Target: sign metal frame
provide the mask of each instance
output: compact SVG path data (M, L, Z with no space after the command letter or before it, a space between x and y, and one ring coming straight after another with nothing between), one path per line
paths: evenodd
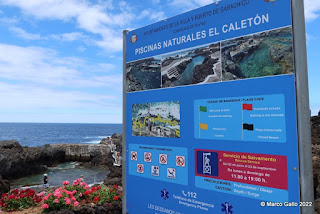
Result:
M301 207L301 214L310 214L314 212L314 195L313 178L311 136L310 115L311 117L309 102L308 74L307 65L306 36L305 32L304 0L291 0L292 18L294 51L294 61L296 80L295 84L296 88L297 129L298 141L300 182L300 202L312 202L312 206L306 207ZM127 213L126 178L126 154L128 153L126 141L126 103L127 105L126 96L126 74L127 40L128 30L124 30L123 33L123 122L122 145L124 153L122 155L122 184L123 188L122 211L123 214Z

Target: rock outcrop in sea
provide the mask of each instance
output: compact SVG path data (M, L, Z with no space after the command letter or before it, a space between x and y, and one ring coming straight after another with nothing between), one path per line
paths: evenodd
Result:
M3 178L8 180L20 178L34 174L41 173L47 170L47 168L63 162L65 161L65 152L62 150L57 148L43 147L23 147L15 140L10 140L6 141L0 141L0 174Z
M213 75L215 72L213 71L213 67L219 60L220 59L215 59L210 56L206 56L202 64L196 66L193 72L192 83L193 84L199 83L204 81L209 75Z
M128 92L139 91L143 90L142 84L130 74L127 74L127 79L126 83L127 83L126 87Z

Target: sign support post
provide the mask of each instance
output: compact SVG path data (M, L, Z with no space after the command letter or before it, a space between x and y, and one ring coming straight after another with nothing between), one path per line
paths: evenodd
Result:
M307 64L306 43L305 26L304 9L304 0L292 0L293 26L295 60L296 82L297 115L298 129L299 154L300 172L301 202L312 202L313 206L311 207L302 207L302 214L313 213L314 211L314 202L313 179L311 140L310 115L309 99L308 80Z
M127 38L128 30L124 30L123 33L123 123L122 146L122 152L123 150L122 159L122 184L123 192L122 209L122 213L126 214L126 207L127 209L126 202L126 161L127 157L126 138L126 112L126 107L125 109L126 103L126 56Z

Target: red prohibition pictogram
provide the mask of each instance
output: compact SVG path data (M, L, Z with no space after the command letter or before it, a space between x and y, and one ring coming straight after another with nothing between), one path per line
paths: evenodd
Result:
M183 156L176 156L176 166L183 167L185 167L185 157Z
M159 160L160 164L167 164L168 158L167 156L169 155L165 154L159 154Z
M131 160L136 161L137 161L138 157L138 155L136 151L131 151Z
M151 162L152 161L152 157L151 153L147 152L145 152L144 155L144 161L147 162Z
M142 164L137 164L137 172L140 173L144 173L144 165Z

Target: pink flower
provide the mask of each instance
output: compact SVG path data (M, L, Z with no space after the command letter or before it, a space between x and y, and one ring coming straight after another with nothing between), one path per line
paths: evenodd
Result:
M52 202L57 203L59 203L59 201L60 200L56 199Z
M37 195L38 197L42 197L44 194L44 192L39 193Z
M49 196L45 196L44 198L43 196L43 201L44 201L48 200Z
M70 199L66 200L65 203L66 205L71 204L71 203Z
M85 182L81 182L80 185L81 187L86 186L86 183Z
M75 207L79 205L79 202L75 201L74 204Z
M77 193L77 190L73 190L72 193L73 194Z
M53 195L56 197L59 197L57 196L61 194L60 191L55 191Z
M76 198L74 197L71 198L72 201L76 201Z
M64 180L63 185L69 185L71 183L69 181L65 181Z
M84 188L85 190L86 188L86 190L90 188L87 184Z
M43 204L42 207L42 209L46 209L49 208L49 205L47 204Z
M75 180L73 183L74 186L79 185L81 181L80 177L79 179Z
M81 193L80 192L79 197L82 197L84 195Z

